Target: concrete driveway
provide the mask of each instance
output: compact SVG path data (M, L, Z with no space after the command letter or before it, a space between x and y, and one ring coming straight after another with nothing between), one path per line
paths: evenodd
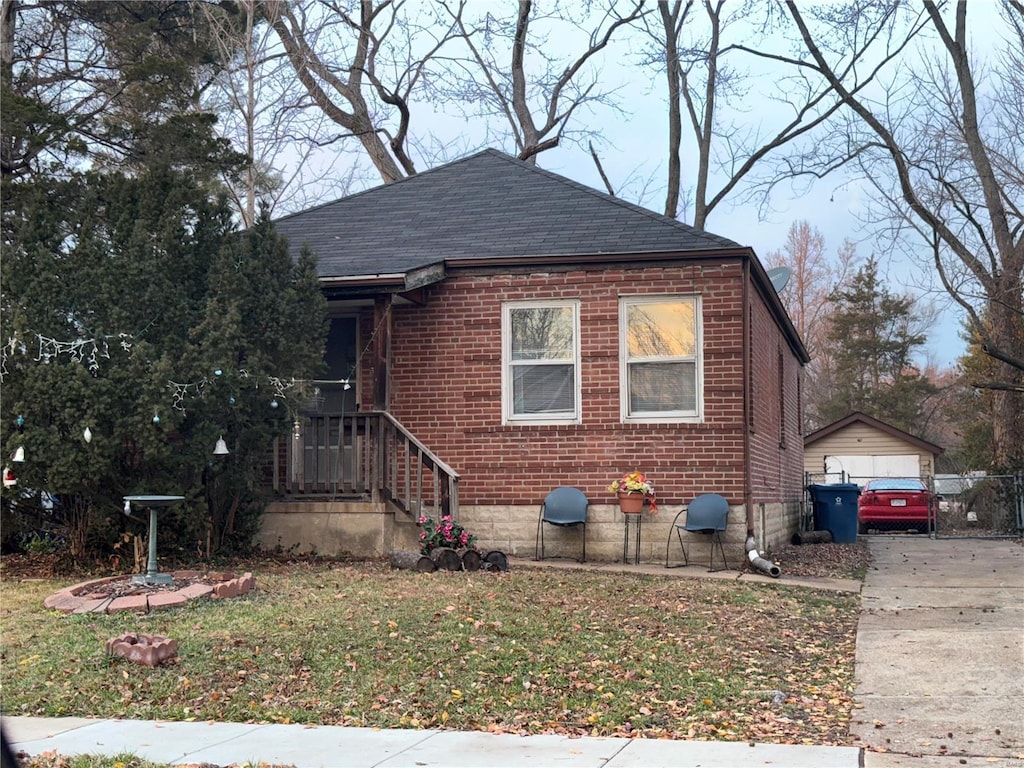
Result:
M904 766L951 768L962 766L1024 766L1024 550L1018 541L971 539L930 539L921 535L866 536L875 561L864 582L856 649L857 705L851 730L867 749L864 765L868 768Z

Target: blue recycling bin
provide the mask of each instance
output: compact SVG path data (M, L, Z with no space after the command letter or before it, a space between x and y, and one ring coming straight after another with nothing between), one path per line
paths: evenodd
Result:
M832 534L833 542L840 543L853 543L857 541L858 527L858 502L860 490L858 485L851 483L838 483L834 484L813 484L808 487L811 497L815 530L828 530Z

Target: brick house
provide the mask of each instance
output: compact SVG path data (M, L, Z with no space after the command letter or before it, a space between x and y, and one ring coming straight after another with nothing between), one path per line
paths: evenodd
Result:
M786 540L797 524L804 476L799 384L808 356L754 250L615 198L489 149L433 170L280 219L276 224L296 251L304 245L316 252L332 319L326 374L308 408L297 410L293 437L279 446L268 477L279 495L265 517L259 543L317 549L324 553L385 554L393 548L414 548L416 514L450 511L489 548L532 558L540 503L555 485L577 486L590 498L586 545L590 559L615 560L623 556L623 519L606 486L625 471L640 469L655 481L661 513L643 516L641 559L663 561L669 525L678 508L699 493L719 492L730 502L729 558L739 564L745 538L752 534L761 547ZM578 554L577 530L548 532L548 554Z

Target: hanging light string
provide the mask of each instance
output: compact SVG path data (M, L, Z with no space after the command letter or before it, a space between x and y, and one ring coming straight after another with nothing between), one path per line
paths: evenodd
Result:
M96 374L100 367L100 359L110 359L110 341L115 339L123 351L131 353L134 338L131 334L121 333L94 338L64 341L39 334L34 334L39 349L34 360L46 364L63 355L85 364L91 373ZM377 324L360 354L350 367L347 377L342 379L304 379L269 376L264 377L272 392L271 406L276 404L277 398L286 399L289 390L298 386L300 392L305 392L305 385L342 385L346 389L351 388L351 381L359 364L371 349L382 327L392 314L390 304ZM212 381L208 376L193 382L178 382L171 379L166 385L171 394L171 408L184 413L186 402L191 399L201 398ZM11 336L6 344L0 348L0 384L9 373L7 359L15 354L28 354L26 343L16 336ZM253 378L258 389L260 382L260 377L252 377L245 369L240 369L237 374L244 379ZM222 369L216 369L215 377L222 376ZM154 423L159 423L159 417L154 415ZM314 389L314 398L320 394Z
M266 376L261 378L269 388L271 393L270 407L277 407L279 399L285 401L290 390L297 387L297 394L305 394L307 385L339 385L348 390L351 386L351 379L313 379L287 378L272 376ZM185 414L187 400L203 397L206 389L211 383L211 379L205 377L196 382L181 383L172 381L168 382L167 387L171 392L172 403L170 407ZM252 376L243 370L238 372L245 378L253 378L255 388L259 389L261 377ZM314 393L318 393L318 389L314 389Z
M131 352L133 337L129 334L121 333L116 335L110 335L93 338L64 341L40 334L34 334L38 349L34 358L36 362L48 363L52 360L68 354L73 360L86 364L89 371L94 374L98 372L100 365L100 359L110 359L110 342L114 339L125 352ZM8 358L16 354L28 355L27 345L16 336L12 336L0 350L0 383L9 372L7 366Z

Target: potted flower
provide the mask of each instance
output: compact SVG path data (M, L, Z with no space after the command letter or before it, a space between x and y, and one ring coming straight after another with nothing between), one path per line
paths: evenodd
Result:
M653 482L638 470L634 470L613 481L608 487L608 491L618 496L621 511L625 514L638 514L642 511L645 501L649 501L652 514L657 514L656 495Z
M432 550L442 547L454 549L475 548L476 537L467 531L449 515L443 515L438 522L422 514L418 520L421 530L419 536L422 555L429 555Z

